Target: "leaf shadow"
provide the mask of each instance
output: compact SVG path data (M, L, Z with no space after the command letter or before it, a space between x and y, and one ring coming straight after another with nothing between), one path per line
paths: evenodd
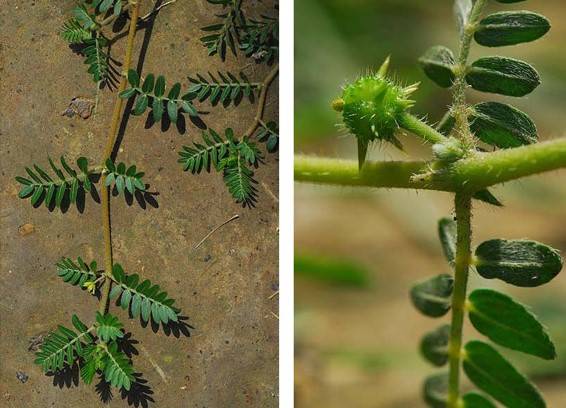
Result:
M54 372L50 372L46 373L46 376L53 377L53 386L60 388L60 389L67 388L77 387L79 384L79 375L80 371L79 366L76 361L72 366L65 365L63 369Z

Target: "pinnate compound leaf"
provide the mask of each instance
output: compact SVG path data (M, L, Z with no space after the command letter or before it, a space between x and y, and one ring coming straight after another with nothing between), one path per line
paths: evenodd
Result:
M484 46L492 47L512 45L534 41L546 34L550 28L550 22L543 16L539 14L527 11L506 11L492 14L480 21L478 28L474 36L477 43Z
M115 285L110 294L111 299L118 299L119 304L125 309L130 309L135 318L141 310L141 317L144 322L148 322L151 317L154 322L158 324L162 323L166 324L172 321L177 322L179 310L173 306L174 300L168 297L167 292L162 291L158 285L154 285L148 280L144 280L140 283L140 279L138 275L126 275L123 270L120 264L115 264L113 270L113 278Z
M133 377L134 370L127 356L123 352L119 351L116 343L112 342L107 347L105 350L106 354L104 358L104 376L105 380L115 387L120 389L122 388L129 392L132 384L135 380L134 375Z
M123 325L118 319L117 317L112 315L108 313L103 315L97 312L96 317L96 321L97 323L96 328L98 337L104 342L114 341L118 338L121 338L125 335L122 331Z
M554 346L544 327L528 309L508 296L490 289L478 289L469 294L469 318L474 327L481 333L497 344L502 346L546 359L554 359L556 355Z
M90 385L95 376L97 372L96 365L96 361L91 359L91 360L86 361L80 368L80 375L85 384Z
M96 21L95 16L90 14L87 9L85 5L81 5L73 8L73 13L76 20L83 28L88 30L92 30L96 29L97 25Z
M105 182L106 186L111 186L114 184L119 194L124 194L126 190L133 196L137 191L146 192L146 186L143 180L144 172L138 172L135 165L126 166L126 164L122 162L116 164L109 159L105 163L107 173Z
M501 148L511 148L535 143L539 140L536 127L532 120L524 113L512 106L496 102L485 102L474 106L471 118L471 129L475 136L485 143Z
M424 400L428 407L435 408L446 408L448 389L448 373L443 373L430 376L426 379L423 388L423 396Z
M462 408L497 408L495 404L493 404L490 400L478 393L471 392L466 394L462 397Z
M457 230L457 226L456 222L451 218L446 217L439 220L438 225L438 233L444 255L450 264L453 264L455 260L456 250Z
M45 372L51 372L63 369L65 365L71 366L78 358L86 344L90 344L94 341L93 337L89 334L88 329L78 318L77 316L73 315L72 322L78 332L76 332L63 326L59 326L57 330L53 331L45 340L40 349L36 354L36 358L35 363L41 366Z
M524 240L514 240L494 239L484 242L478 246L475 252L476 260L476 267L479 274L486 279L499 279L516 286L523 287L535 287L546 283L553 279L562 269L563 261L557 250L536 241Z
M97 280L96 262L92 262L90 266L85 264L81 258L79 257L76 263L69 258L63 258L56 264L58 276L62 278L66 282L72 285L84 288L85 282Z
M416 284L412 287L410 293L411 299L415 307L423 314L430 317L440 317L444 315L450 310L451 304L450 302L453 289L453 277L446 274L442 274Z
M463 368L469 379L480 389L507 407L520 408L545 408L546 405L540 393L534 385L530 383L528 379L520 373L497 351L491 345L478 341L469 341L464 348Z
M258 141L266 143L266 147L268 152L273 153L278 149L279 141L279 132L278 125L275 121L271 121L266 124L260 124L260 127L256 137Z
M194 77L188 78L191 83L188 98L193 99L198 97L200 102L202 102L208 99L215 105L221 101L226 107L231 103L237 104L245 95L253 102L256 93L261 87L262 83L251 83L243 73L239 74L240 78L228 71L229 72L218 72L217 76L208 71L209 80L202 75L198 74Z
M232 149L231 153L221 161L220 166L224 173L224 181L230 193L236 202L249 207L253 207L257 201L257 188L254 186L258 183L254 178L254 172L249 166L243 152L238 149Z
M92 31L84 28L82 26L77 20L73 18L65 22L60 31L61 37L66 41L71 44L80 44L87 40L92 39Z
M455 63L454 55L449 48L442 46L433 46L421 57L419 58L419 62L423 70L427 76L429 78L441 87L447 88L451 86L455 78L453 70Z
M522 97L532 92L540 83L540 77L537 71L530 65L522 61L510 58L496 56L481 58L474 62L466 75L466 82L474 88L479 91L517 97Z
M182 164L184 171L189 171L194 174L198 174L203 170L210 171L211 167L215 168L219 168L219 162L227 156L231 142L228 138L222 138L218 133L211 129L208 129L208 132L202 132L203 143L193 143L193 146L184 146L179 153L179 158L178 162Z
M445 365L448 360L448 349L450 330L450 325L444 325L425 335L421 341L420 348L421 353L427 361L434 365L439 367Z
M69 199L70 204L76 203L79 192L83 190L90 191L92 187L92 183L89 177L100 172L88 169L88 162L86 158L80 158L78 162L80 167L78 171L70 167L64 157L60 157L61 164L67 175L56 165L52 159L49 159L50 166L53 171L53 175L49 175L43 168L38 165L34 165L33 170L27 166L25 170L29 178L19 176L15 178L18 183L23 184L18 195L21 199L30 198L31 205L38 206L43 202L50 208L54 206L60 207L65 197Z

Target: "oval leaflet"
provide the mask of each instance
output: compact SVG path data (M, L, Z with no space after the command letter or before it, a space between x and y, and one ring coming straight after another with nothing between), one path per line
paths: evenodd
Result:
M536 241L494 239L482 243L475 251L477 272L483 277L487 279L497 278L516 286L525 287L536 287L548 282L554 278L562 269L563 261L557 250Z
M539 14L527 11L515 11L513 12L500 12L489 15L480 21L478 28L474 35L476 42L481 45L490 47L505 46L534 41L548 32L550 28L550 23L545 17Z
M475 136L485 143L501 148L509 148L536 143L538 139L537 129L533 121L523 112L509 105L496 102L486 102L475 105L473 108L470 127Z
M469 317L472 324L480 333L486 336L495 343L508 348L537 356L544 359L552 359L556 357L554 345L545 329L528 309L505 294L489 289L477 289L470 294L468 300Z
M522 61L510 58L500 57L490 57L480 58L472 64L466 76L466 81L475 89L479 91L517 97L525 96L533 91L540 83L540 77L537 71L530 65Z

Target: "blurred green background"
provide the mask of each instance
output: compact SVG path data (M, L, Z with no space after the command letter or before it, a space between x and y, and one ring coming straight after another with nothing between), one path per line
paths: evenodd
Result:
M404 408L425 407L420 398L422 378L436 370L422 361L417 350L420 336L445 322L422 317L414 310L408 298L408 290L413 281L447 271L436 235L436 221L452 212L451 196L441 193L367 189L335 188L296 184L295 205L296 279L296 402L298 407L353 407ZM450 102L450 93L428 81L416 62L429 46L440 44L456 49L457 36L452 14L452 0L423 1L419 0L302 0L295 3L295 146L298 153L356 159L355 139L336 128L340 117L329 108L330 101L340 94L340 87L370 68L377 68L388 54L392 57L391 72L403 83L421 82L413 112L426 116L432 124L441 118ZM504 55L521 59L535 65L544 83L526 98L509 98L469 91L469 101L503 100L528 113L537 124L541 140L566 136L566 5L563 0L547 0L506 5L494 3L489 10L528 9L546 15L554 25L550 33L537 42L513 47L489 49L474 44L471 56ZM474 222L474 243L494 237L537 239L566 252L566 172L557 172L514 182L493 190L505 206L503 210L476 203ZM564 272L550 284L537 290L511 288L500 283L471 278L471 286L493 287L512 294L521 301L530 305L548 326L559 350L559 358L551 362L503 351L515 364L530 374L543 391L550 407L563 408L566 403L566 277ZM401 136L406 152L400 152L389 146L373 147L369 158L376 160L399 160L429 157L429 149L409 136ZM466 327L467 338L477 336L471 327Z

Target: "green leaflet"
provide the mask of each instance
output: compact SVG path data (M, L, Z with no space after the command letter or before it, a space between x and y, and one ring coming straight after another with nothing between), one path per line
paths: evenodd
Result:
M447 88L451 86L455 78L453 70L455 63L455 59L453 53L449 48L442 46L433 46L421 57L419 58L419 62L426 75L437 84L442 87Z
M469 341L464 348L465 352L463 363L463 369L470 380L479 388L506 406L516 408L546 408L546 405L541 395L535 386L533 385L521 374L498 352L491 346L485 343L478 341Z
M516 286L525 287L535 287L546 283L553 279L561 270L563 261L557 250L536 241L522 240L512 240L494 239L482 243L475 251L477 272L483 277L487 279L497 278Z
M448 360L448 349L450 330L450 325L444 325L425 335L421 341L420 348L422 354L428 362L436 366L442 366L446 364Z
M525 1L526 0L495 0L500 3L505 3L509 4L514 3Z
M446 314L450 309L450 299L453 289L453 277L446 274L442 274L418 283L411 288L410 295L412 301L415 307L423 314L430 317L440 317Z
M469 318L474 327L481 333L497 344L545 359L554 359L556 355L555 348L546 331L533 314L528 311L525 306L516 302L508 296L490 289L479 289L472 292L469 296Z
M122 331L123 325L118 319L118 318L108 313L103 315L97 312L96 317L96 321L97 323L96 328L98 337L104 342L114 341L118 338L121 338L125 335Z
M423 388L423 398L428 407L435 408L446 408L447 397L448 387L448 373L443 373L441 374L433 375L428 377L425 381Z
M462 398L462 408L498 408L492 402L483 396L473 392L465 394Z
M438 225L438 233L442 248L444 254L446 258L451 265L455 262L456 249L457 231L457 226L456 222L451 218L446 218L446 217L439 220Z
M474 106L471 118L472 121L470 126L473 133L482 141L488 144L501 148L509 148L536 143L538 139L537 129L535 125L527 115L519 110L509 105L496 102L485 102Z
M490 47L505 46L534 41L548 32L550 28L550 22L542 15L527 11L511 11L509 12L499 12L490 15L481 20L474 37L478 44Z
M466 76L466 80L475 90L486 92L510 96L519 97L529 94L540 84L540 77L537 71L530 65L522 61L510 58L496 56L477 59L471 66Z

